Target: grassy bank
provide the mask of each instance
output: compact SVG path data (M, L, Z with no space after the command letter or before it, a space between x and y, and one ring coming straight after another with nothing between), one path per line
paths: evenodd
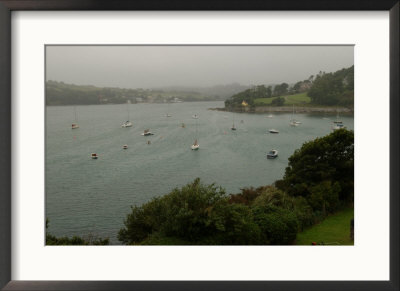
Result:
M294 95L280 96L285 99L285 103L284 104L285 106L302 104L300 105L302 105L310 103L311 99L312 98L308 97L306 92ZM254 100L256 106L260 106L267 105L271 104L272 100L276 98L277 97L273 97L269 98L258 98Z
M350 239L350 222L354 215L354 208L349 208L328 217L320 223L309 228L304 231L297 234L296 243L298 245L311 245L312 242L316 242L318 244L323 243L331 245L354 245L354 241Z

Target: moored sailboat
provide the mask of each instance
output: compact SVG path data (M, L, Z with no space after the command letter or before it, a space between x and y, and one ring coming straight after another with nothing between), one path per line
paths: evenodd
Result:
M152 132L151 133L149 129L147 129L145 130L144 131L141 135L143 136L147 136L154 135Z
M79 126L77 122L76 106L74 106L74 122L72 124L71 129L75 129L79 128Z
M292 116L290 122L290 126L293 126L294 127L299 125L300 124L302 123L294 119L294 106L293 104Z
M196 131L195 140L193 144L191 145L191 149L193 150L197 150L199 149L198 136L198 123L196 119Z
M132 122L130 122L130 118L129 105L131 103L127 102L127 121L124 122L121 126L121 127L126 128L128 127L132 127L133 123L132 125Z

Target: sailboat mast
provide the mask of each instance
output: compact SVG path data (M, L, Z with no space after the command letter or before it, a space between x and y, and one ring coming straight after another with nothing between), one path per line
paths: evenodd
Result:
M129 102L127 102L127 113L128 119L127 119L129 122L130 118L129 106Z
M295 121L294 116L294 103L292 106L292 113L291 122L294 122Z
M76 110L76 106L74 106L74 120L76 123L77 119Z

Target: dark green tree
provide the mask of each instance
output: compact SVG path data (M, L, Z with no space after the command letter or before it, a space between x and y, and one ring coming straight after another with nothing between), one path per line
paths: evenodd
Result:
M334 132L324 137L315 139L316 140L304 143L302 147L295 151L293 155L289 157L289 163L282 180L275 182L276 186L287 193L292 196L301 196L310 201L313 192L316 199L321 191L314 187L326 181L337 188L339 201L346 202L353 202L354 184L354 132L343 129L334 131ZM332 206L335 203L331 202Z
M271 102L271 105L274 106L283 106L285 102L285 99L282 97L278 97L274 98Z

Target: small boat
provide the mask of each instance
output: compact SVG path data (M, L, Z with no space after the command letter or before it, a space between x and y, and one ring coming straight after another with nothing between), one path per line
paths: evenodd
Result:
M125 146L124 144L122 148L124 149L128 149L128 145L125 144Z
M191 147L192 150L198 150L199 149L199 145L197 139L195 139L194 143Z
M297 126L301 124L301 122L295 120L294 117L294 104L293 107L292 116L290 122L290 126L294 126L293 127Z
M279 131L275 129L271 129L270 128L269 133L278 134L279 132Z
M231 130L237 130L237 129L234 124L233 124L231 128Z
M150 145L151 143L150 139L149 141L148 139L147 144Z
M182 123L181 126L183 128L185 128L186 127L184 123Z
M144 132L140 135L144 136L148 136L153 135L155 134L151 133L149 129L148 129L144 130Z
M334 121L332 127L333 130L344 129L345 127L342 121Z
M191 117L194 119L198 119L200 117L196 114L195 114Z
M76 106L74 106L74 123L72 123L71 129L75 129L79 128L79 126L77 122Z
M132 127L132 122L128 121L130 120L130 112L129 108L130 102L129 100L126 104L127 108L127 121L124 122L124 123L120 126L124 128L131 127Z
M167 117L171 117L173 116L169 113L170 111L170 103L172 103L168 101L167 110L167 112L165 116Z
M130 122L129 120L125 122L120 126L124 128L128 127L132 127L132 122Z
M267 153L267 158L272 159L276 158L278 155L278 151L273 149Z
M196 119L196 132L195 137L196 137L194 142L192 146L191 147L192 150L197 150L199 149L198 138L197 140L198 134L198 122Z
M98 159L98 155L95 153L91 153L91 158L94 159Z
M266 118L272 118L274 116L270 114L266 116L268 117Z
M342 121L339 120L339 113L337 113L336 119L337 120L333 121L332 125L332 129L335 130L341 129L345 128L345 127Z

